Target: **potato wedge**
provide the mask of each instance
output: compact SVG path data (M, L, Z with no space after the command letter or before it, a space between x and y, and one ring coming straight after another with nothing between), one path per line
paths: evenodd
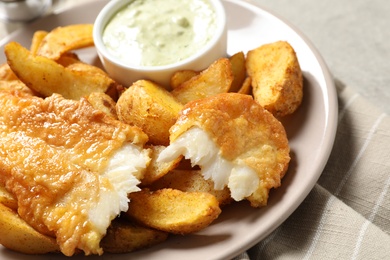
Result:
M101 241L100 245L106 253L127 253L152 246L160 243L166 240L169 234L165 232L141 226L124 219L114 219L111 224L107 231L107 233Z
M75 60L74 62L67 65L66 68L67 69L80 77L84 77L92 79L94 83L98 83L103 86L108 86L105 91L93 91L90 93L105 93L111 97L112 99L117 100L118 97L117 88L119 84L111 78L110 78L106 72L98 67L82 62L78 62ZM70 56L69 59L72 59ZM76 59L74 56L73 59Z
M218 190L214 189L214 183L210 180L205 180L200 170L177 170L175 169L153 183L150 187L150 189L156 190L164 188L170 188L179 190L185 192L204 192L209 193L216 197L220 205L221 206L229 204L232 200L229 189L226 186L223 190Z
M295 51L288 42L282 41L266 44L259 47L248 52L246 61L247 71L252 80L253 93L255 100L259 102L262 106L275 115L279 117L291 114L300 106L303 95L303 81L301 69Z
M217 199L211 194L200 192L184 192L172 189L163 189L152 192L146 189L139 192L135 192L130 194L129 210L124 214L129 217L145 225L159 230L176 234L186 234L196 232L208 226L218 217L221 212Z
M174 89L178 87L182 84L190 79L195 76L199 74L199 72L192 70L179 70L181 71L176 71L172 76L170 80L170 85L172 89Z
M43 30L39 30L34 32L32 40L30 47L30 52L35 55L37 52L43 40L48 33L48 32Z
M1 186L0 187L0 203L7 207L11 209L16 210L18 206L17 203L17 201L14 196L5 189L5 187Z
M64 54L60 57L60 58L56 60L57 63L65 67L67 67L75 63L80 63L82 62L76 54L72 52L68 52Z
M229 59L231 63L233 76L234 77L233 81L229 90L229 92L238 92L242 86L245 80L247 74L246 70L245 61L245 56L243 52L242 51L235 54L229 58Z
M131 125L139 126L149 137L149 143L156 145L169 145L169 128L174 124L183 105L174 98L171 93L162 87L148 80L138 80L120 96L117 102L116 108L118 117L121 121Z
M251 95L252 93L251 78L250 77L246 77L242 85L238 91L237 92L237 93L242 94L244 94Z
M52 60L45 57L32 55L29 51L16 42L10 42L5 47L5 53L10 66L15 75L31 89L44 96L49 96L55 93L61 94L64 98L77 100L94 92L100 92L104 93L112 90L116 86L116 82L107 78L107 77L98 73L93 74L83 71L72 70L64 67Z
M87 99L89 103L91 103L93 107L116 119L117 119L116 108L116 104L114 100L108 95L104 93L96 92L94 92L89 95L85 98Z
M146 147L151 150L151 161L147 168L143 178L141 181L142 186L149 185L159 179L166 175L168 172L174 169L180 164L182 157L178 157L178 158L172 161L168 162L157 162L158 155L167 147L165 146L152 145Z
M92 34L93 28L93 24L75 24L62 27L58 27L49 32L43 39L36 53L41 56L56 60L63 54L70 51L82 48L87 47L93 46L94 43Z
M57 244L55 239L44 235L38 232L29 225L23 220L19 216L16 212L1 203L0 204L0 244L9 249L19 252L27 254L45 254L51 252L59 252L59 248Z
M229 59L225 58L221 58L216 61L198 75L185 82L178 87L172 90L172 94L183 104L187 103L194 100L203 98L221 93L225 93L228 92L234 79L231 66Z

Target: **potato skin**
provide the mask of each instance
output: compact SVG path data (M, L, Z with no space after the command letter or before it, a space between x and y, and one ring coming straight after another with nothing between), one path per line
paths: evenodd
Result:
M94 108L99 110L110 116L115 119L117 119L116 108L116 104L114 100L108 95L104 93L98 92L94 92L89 95L86 98L88 101Z
M108 228L106 236L101 240L101 245L105 253L127 253L131 252L152 246L160 243L166 240L169 234L165 232L141 226L126 220L118 218L112 221L111 226Z
M43 56L34 55L28 50L18 43L14 42L10 42L5 47L5 52L8 63L14 74L27 86L42 96L47 97L55 93L61 94L64 98L78 100L83 97L88 95L93 92L111 93L116 89L117 83L109 77L101 70L94 66L85 64L83 70L77 70L62 66L55 61ZM85 67L89 67L88 71Z
M172 94L183 104L185 104L191 101L204 98L215 95L220 93L224 93L228 92L231 87L234 77L232 69L232 65L229 59L225 58L220 58L214 62L206 69L202 71L197 75L184 82L180 85L172 90Z
M229 58L230 63L231 61L231 66L233 75L233 79L229 92L239 92L239 91L242 87L247 75L246 70L245 61L245 57L244 53L241 51L236 53Z
M221 190L217 190L214 188L214 184L212 180L206 180L201 173L201 171L193 169L189 170L183 170L175 169L153 183L149 188L156 190L164 188L170 188L175 189L186 192L193 192L197 191L210 193L216 197L221 207L231 203L232 200L229 189L226 187Z
M34 229L22 219L19 216L16 212L1 203L0 204L0 244L9 249L19 252L27 254L45 254L51 252L59 252L59 247L57 244L55 239L44 235L40 233Z
M129 194L130 201L129 205L129 209L126 213L126 216L142 224L159 230L176 234L187 234L199 231L208 226L218 217L221 212L218 201L213 195L203 192L183 192L178 190L165 188L155 191L150 191L147 189L137 192Z
M144 174L144 176L141 181L141 185L143 186L147 186L151 184L160 179L167 174L172 170L174 170L180 163L183 157L179 157L174 160L167 162L160 162L157 160L160 153L164 150L166 146L161 146L151 145L149 146L145 146L151 151L150 154L151 160Z
M61 55L69 51L82 48L87 47L93 46L94 43L92 34L93 28L93 24L73 24L67 26L59 27L55 28L49 32L46 33L34 49L37 54L51 59L56 60L61 57Z
M182 84L187 81L193 77L198 75L199 73L198 71L190 70L180 70L182 71L177 71L171 76L170 83L171 88L174 89L178 87Z
M263 45L248 52L246 61L247 73L252 78L253 95L256 101L273 114L278 117L285 116L294 112L301 104L303 96L303 79L301 69L295 51L289 43L284 41L278 41L273 43Z
M0 203L4 205L5 206L9 207L11 209L16 211L17 209L17 201L15 197L2 186L0 184Z
M174 124L183 105L179 102L166 90L162 87L148 80L139 80L121 94L117 102L116 109L119 120L131 125L137 126L143 130L149 137L149 142L155 145L169 145L169 129Z

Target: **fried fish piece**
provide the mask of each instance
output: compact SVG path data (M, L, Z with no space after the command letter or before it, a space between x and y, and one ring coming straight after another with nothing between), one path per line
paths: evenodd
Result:
M82 249L86 255L104 253L99 244L112 220L122 211L128 211L128 193L140 190L137 186L150 159L143 147L148 138L139 128L129 126L116 120L93 107L84 97L80 101L68 100L57 94L44 99L16 91L0 91L0 186L4 187L16 198L18 205L17 209L20 217L41 234L55 237L62 253L69 256Z
M170 130L170 144L160 155L158 160L165 161L183 155L186 159L190 159L193 165L199 165L205 179L211 179L214 183L214 188L218 190L228 186L230 190L232 198L237 201L247 198L253 207L259 207L267 204L269 189L281 186L281 180L287 169L290 161L288 141L284 127L274 116L255 101L251 96L235 93L223 93L215 96L191 102L184 107L177 121Z

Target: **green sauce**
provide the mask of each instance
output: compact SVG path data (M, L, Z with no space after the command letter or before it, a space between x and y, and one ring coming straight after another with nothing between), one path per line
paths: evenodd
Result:
M210 3L206 0L136 0L120 10L108 23L103 33L103 41L111 54L118 57L125 63L131 65L154 66L161 66L176 63L189 57L207 44L211 39L216 30L216 15L214 10Z

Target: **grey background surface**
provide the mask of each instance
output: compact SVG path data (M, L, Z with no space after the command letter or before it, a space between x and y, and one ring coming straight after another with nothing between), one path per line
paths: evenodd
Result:
M326 1L312 0L252 0L268 10L286 19L307 36L320 52L334 77L343 83L353 88L388 114L390 113L390 11L390 1L382 0L330 0Z

